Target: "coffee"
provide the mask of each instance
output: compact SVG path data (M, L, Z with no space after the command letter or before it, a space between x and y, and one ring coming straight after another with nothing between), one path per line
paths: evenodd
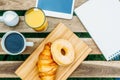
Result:
M10 31L8 32L4 35L3 36L1 42L1 46L3 50L7 53L11 55L16 55L20 54L25 50L27 46L31 46L31 47L35 44L32 42L27 42L25 38L20 32L14 31Z
M21 51L24 47L24 43L25 45L24 41L25 42L23 38L20 34L16 33L12 33L10 34L6 37L5 41L4 45L5 43L5 47L9 52L13 53L17 53Z

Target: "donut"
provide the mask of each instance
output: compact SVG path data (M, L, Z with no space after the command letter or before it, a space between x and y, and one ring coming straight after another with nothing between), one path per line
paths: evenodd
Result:
M52 43L51 47L51 51L53 58L54 61L59 65L63 66L71 64L74 60L75 56L74 49L72 45L68 40L62 39L57 39L59 40L56 40Z

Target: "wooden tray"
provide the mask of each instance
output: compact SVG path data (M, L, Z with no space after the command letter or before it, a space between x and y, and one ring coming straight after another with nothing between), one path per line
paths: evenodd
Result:
M62 38L62 39L66 39L71 42L71 43L73 46L75 50L75 59L73 63L68 66L62 67L60 66L57 72L56 79L57 80L66 80L70 75L80 64L87 56L91 51L91 47L90 49L86 43L85 43L79 38L70 30L63 24L61 22L49 35L45 38L39 46L28 58L16 71L15 73L23 80L40 80L36 64L38 60L38 57L41 51L43 50L44 46L47 42L53 42L54 40Z

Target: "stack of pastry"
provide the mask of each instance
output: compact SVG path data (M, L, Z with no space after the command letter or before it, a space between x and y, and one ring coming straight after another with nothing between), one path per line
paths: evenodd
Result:
M45 44L43 51L40 53L37 65L39 70L39 75L41 80L55 80L55 76L58 68L58 64L60 66L65 66L71 64L74 60L75 55L74 54L74 50L72 45L69 41L62 39L58 39L60 40L57 40L52 43L48 42L49 43Z

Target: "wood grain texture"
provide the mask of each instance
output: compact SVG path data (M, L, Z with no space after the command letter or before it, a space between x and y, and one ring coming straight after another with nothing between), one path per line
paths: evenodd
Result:
M100 78L104 77L108 78L109 77L120 77L120 61L108 61L110 62L104 61L83 61L81 65L79 65L79 67L74 71L70 77L80 77L78 78L87 77L85 78L90 77L100 77ZM22 61L0 61L0 78L18 78L18 76L14 73L17 68L24 62Z
M76 8L83 4L84 3L88 1L89 0L75 0L75 7L73 8Z
M87 62L83 62L83 64L82 64L78 67L79 68L75 70L71 76L74 77L120 77L120 61L85 61Z
M63 23L69 27L73 32L88 32L86 30L80 22L78 18L75 16L74 15L73 19L70 20L60 19L48 17L48 19L47 17L49 25L47 31L45 32L50 32L51 31L55 28L57 24L61 22L62 23ZM35 31L27 26L28 25L24 22L24 18L22 15L20 18L20 22L16 27L12 28L10 28L3 23L0 23L1 28L0 26L0 32L5 32L9 31L14 30L21 32L37 32Z
M32 7L35 7L36 3L36 0L0 0L0 10L26 10ZM86 1L88 0L76 0L75 3L75 8L79 6Z
M26 50L21 54L31 54L36 48L37 46L38 48L39 44L46 38L27 38L27 41L34 42L34 46L31 48L32 47L27 47ZM101 52L96 45L93 40L94 39L88 38L81 38L87 45L88 43L88 45L93 51L92 50L91 54L103 54ZM0 44L0 46L0 54L6 54L2 49ZM0 40L1 42L1 37Z
M27 59L16 71L15 73L24 80L40 80L38 73L39 73L37 69L37 66L36 66L38 59L38 57L40 53L43 49L45 44L49 42L52 42L58 39L65 39L69 41L72 45L74 48L75 54L75 58L73 62L68 66L59 66L58 71L57 69L56 80L66 80L70 75L79 65L88 55L91 51L91 47L90 49L89 46L76 36L72 31L67 28L64 24L60 23L61 24L58 24L56 28L47 36L44 40L37 48ZM29 69L28 67L29 65Z
M35 4L36 0L0 0L0 10L26 10L32 7L35 7Z

